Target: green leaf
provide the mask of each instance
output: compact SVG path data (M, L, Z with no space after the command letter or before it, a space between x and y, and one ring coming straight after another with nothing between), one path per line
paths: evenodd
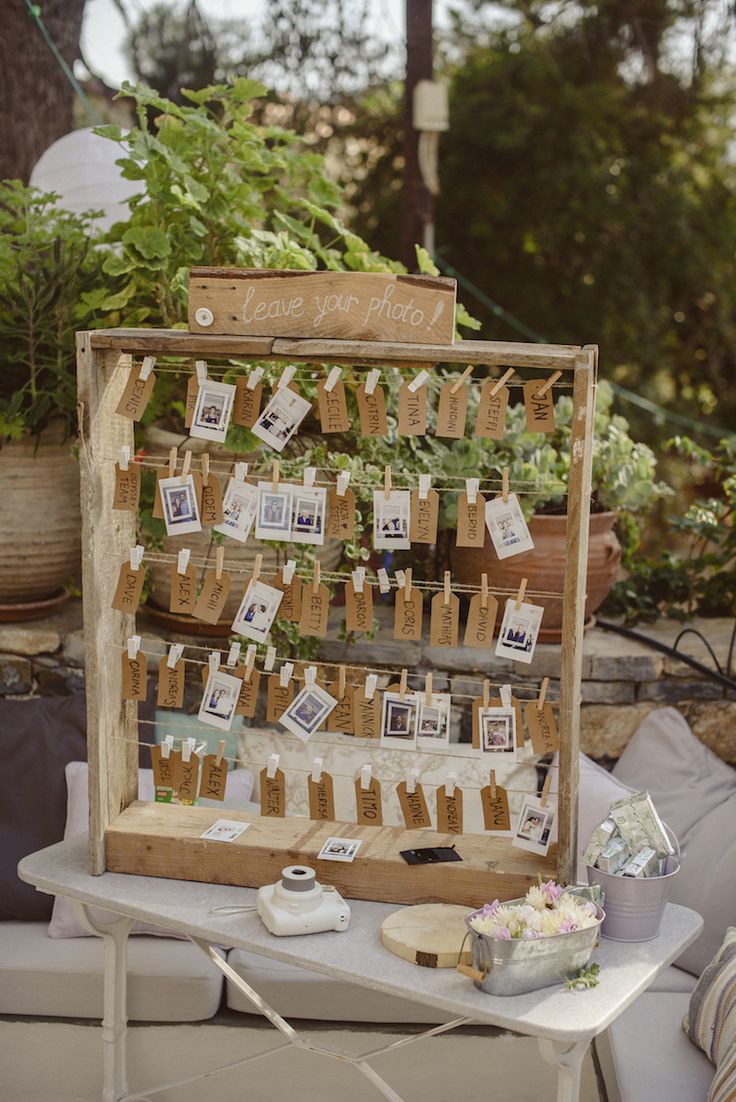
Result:
M133 248L143 257L147 259L157 258L162 259L170 255L171 251L171 244L168 236L159 229L154 227L134 226L125 231L122 238L123 243Z

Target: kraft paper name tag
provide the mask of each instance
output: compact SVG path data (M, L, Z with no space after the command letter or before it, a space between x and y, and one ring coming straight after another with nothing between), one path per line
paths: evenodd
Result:
M470 504L465 493L458 495L458 512L456 536L456 546L461 547L483 548L485 541L486 534L485 515L485 499L481 494L477 494L475 503Z
M191 427L193 416L197 401L199 388L199 383L196 373L189 376L186 389L185 402L184 425L186 428Z
M127 469L123 470L117 462L115 466L115 483L112 509L136 513L138 509L141 485L141 477L140 466L133 461L129 461Z
M511 827L507 791L499 785L495 785L495 797L491 797L491 788L489 784L481 790L481 800L485 830L495 832L509 832Z
M430 629L430 640L432 645L444 647L453 647L458 645L460 601L454 593L450 595L449 603L445 603L445 593L439 592L431 600Z
M396 790L407 830L426 828L432 826L427 805L422 786L417 783L414 792L408 793L406 782L402 781L397 786Z
M164 758L160 746L152 745L150 750L154 784L156 788L165 788L173 790L178 789L178 768L181 758L180 752L172 750L168 758Z
M147 696L147 662L145 654L139 650L135 659L130 659L126 649L122 654L122 700L144 701Z
M423 385L412 391L408 380L400 387L398 399L398 434L406 436L426 436L427 386Z
M525 707L525 715L534 753L539 754L551 753L559 750L560 744L552 703L547 702L539 709L536 700L530 700Z
M490 647L493 642L493 636L498 607L498 601L495 596L488 594L485 605L481 593L476 593L470 600L466 622L463 645L469 647Z
M354 492L348 488L342 496L338 495L335 487L331 487L328 494L328 507L326 529L326 536L343 540L350 540L354 538L356 513L356 501Z
M154 491L154 499L151 516L155 519L164 519L163 505L159 488L159 483L163 480L169 477L169 471L168 466L158 470L156 476L156 483Z
M203 527L212 526L222 524L224 520L222 490L218 477L210 473L206 484L201 479L200 519Z
M545 379L535 379L524 384L523 391L527 425L527 430L531 432L539 432L546 433L554 431L555 423L553 387L549 388L543 396L539 396L538 391L545 384Z
M212 799L221 801L225 798L228 770L228 763L223 757L218 766L216 754L209 754L203 759L199 793L200 798Z
M320 584L315 592L313 584L309 581L304 587L302 595L302 608L299 623L299 630L302 635L321 638L325 636L327 631L330 597L329 592L325 586Z
M260 672L253 668L249 679L246 678L247 666L241 665L230 671L233 675L241 679L241 686L234 714L250 717L255 715L261 678Z
M196 800L199 787L199 770L200 760L196 752L191 752L188 762L181 758L178 791L179 799L183 802L191 804Z
M236 424L250 429L255 423L261 410L262 392L262 385L259 381L252 389L248 387L248 376L240 376L236 381L236 390L232 413L232 421Z
M394 614L394 625L393 638L400 640L421 640L423 625L423 593L413 585L409 597L406 597L406 588L402 587L396 591Z
M362 738L375 739L380 738L381 708L381 700L377 691L370 700L366 700L362 686L354 690L353 711L355 730L355 735Z
M261 813L262 817L284 817L286 808L285 780L283 771L278 768L272 778L268 777L266 767L260 773L260 793Z
M279 573L268 581L268 585L282 592L283 596L275 618L298 624L301 618L303 587L301 579L295 574L290 582L284 583L283 574Z
M220 618L226 604L231 585L230 575L223 571L218 580L215 567L206 572L203 586L199 597L194 607L192 614L195 618L210 624L216 624Z
M158 669L157 706L169 708L181 708L183 705L185 685L185 663L181 658L172 669L168 664L167 657L165 656L160 660Z
M311 774L308 778L309 816L311 820L323 821L335 821L333 781L332 777L323 771L318 782L313 781Z
M450 796L447 791L445 785L438 787L436 796L437 802L437 829L438 833L463 834L463 792L456 786Z
M293 680L289 681L285 687L281 687L279 674L273 674L268 677L267 683L266 722L277 722L294 698L295 693Z
M325 390L325 380L318 382L317 391L318 404L322 434L347 432L351 427L346 398L344 385L341 379L337 381L331 391Z
M379 826L383 825L382 812L381 785L375 778L371 778L370 784L367 789L362 789L360 776L355 781L356 804L357 814L356 819L359 824Z
M189 563L184 574L179 574L177 570L177 564L173 563L171 568L169 608L170 612L181 615L192 615L196 600L196 590L197 580L195 567Z
M339 698L339 682L334 682L326 686L328 692L337 702L327 720L327 730L350 734L354 734L355 729L354 712L354 689L350 686L346 686L344 695Z
M496 384L496 380L488 380L483 386L481 390L475 429L475 434L479 437L498 440L503 438L505 431L505 420L509 399L509 390L504 384L495 395L491 397L491 391Z
M453 394L453 388L458 380L451 379L441 386L435 434L439 437L446 438L460 438L464 437L468 399L468 387L463 384Z
M118 579L111 607L124 613L135 613L139 605L144 582L144 570L142 566L137 570L132 570L128 560L121 565Z
M142 366L132 368L129 372L125 387L116 409L117 414L138 422L143 415L153 392L156 379L155 374L152 370L147 379L143 380L140 377Z
M377 386L371 395L366 394L364 383L357 388L356 394L360 423L360 431L363 436L372 437L385 436L387 431L386 405L382 386Z
M433 544L437 542L437 534L439 510L439 494L437 490L430 489L425 500L421 500L419 490L412 491L410 499L410 527L409 538L412 543Z
M361 591L356 591L351 577L345 584L345 594L346 626L348 631L359 633L365 633L371 631L373 624L373 596L372 587L365 580Z

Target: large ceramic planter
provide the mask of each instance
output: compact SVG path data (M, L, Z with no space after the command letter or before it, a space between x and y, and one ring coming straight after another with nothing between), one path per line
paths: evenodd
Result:
M485 547L481 550L453 547L451 554L453 574L457 581L466 584L479 584L482 572L488 573L490 585L516 590L522 579L527 578L527 590L562 594L567 559L566 548L566 534L567 516L534 515L528 524L535 547L531 550L503 560L497 558L487 533ZM619 575L621 547L614 531L616 516L613 512L591 514L590 518L586 612L586 623L602 604ZM533 600L545 608L542 624L541 638L547 641L560 640L562 619L562 597L540 597Z
M72 454L72 441L64 438L63 427L56 422L38 436L4 443L0 449L0 603L8 607L3 618L12 619L21 618L21 606L30 602L42 602L59 594L65 582L80 575L81 532L79 466ZM48 609L40 605L36 614L42 617ZM12 606L18 606L16 615Z

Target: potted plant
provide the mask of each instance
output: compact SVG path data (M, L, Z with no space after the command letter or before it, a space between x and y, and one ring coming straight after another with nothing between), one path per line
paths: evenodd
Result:
M23 186L17 181L0 182L0 358L3 383L0 393L0 608L0 619L25 619L43 615L50 605L65 599L64 583L78 574L80 543L79 473L71 442L76 420L75 330L94 327L107 292L101 289L103 256L97 251L93 217L65 212L56 206L57 196Z

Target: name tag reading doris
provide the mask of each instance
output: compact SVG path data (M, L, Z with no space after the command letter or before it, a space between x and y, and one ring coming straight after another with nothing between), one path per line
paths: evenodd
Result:
M450 278L376 273L313 272L270 270L193 268L190 273L189 296L189 331L214 334L389 341L449 345L453 344L455 324L456 282Z

